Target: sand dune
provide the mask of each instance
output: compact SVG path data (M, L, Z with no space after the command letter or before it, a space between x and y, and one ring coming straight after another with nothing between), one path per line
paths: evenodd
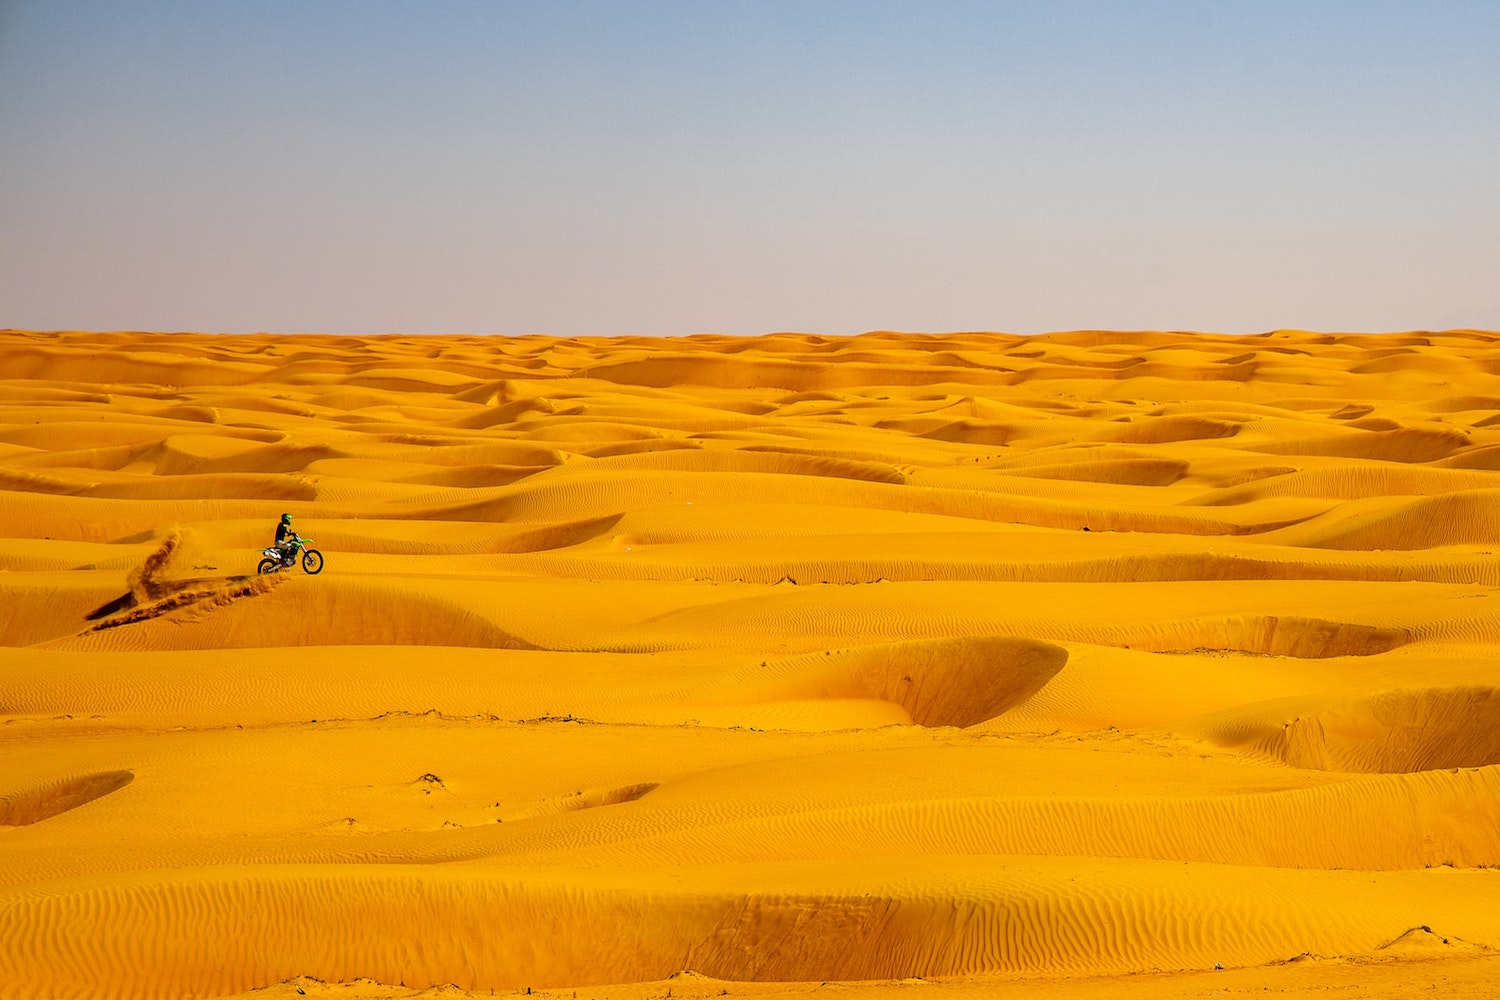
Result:
M1500 430L1500 335L1465 330L1398 335L1115 333L548 339L1 333L0 342L0 997L429 996L532 990L548 996L882 996L1182 997L1241 992L1487 996L1500 975ZM255 573L282 511L326 554L325 572Z

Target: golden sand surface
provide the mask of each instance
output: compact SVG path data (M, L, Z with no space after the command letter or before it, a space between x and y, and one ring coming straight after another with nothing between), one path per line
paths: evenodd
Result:
M1117 333L615 338L353 337L3 332L0 350L0 997L439 996L859 998L1500 995L1500 335L1473 331L1395 335ZM324 572L255 573L283 510L326 557Z

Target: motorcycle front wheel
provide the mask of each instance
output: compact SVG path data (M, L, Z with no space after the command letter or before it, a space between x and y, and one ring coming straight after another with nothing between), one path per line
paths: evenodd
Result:
M302 565L305 572L310 575L316 575L322 570L324 562L321 552L315 549L308 549L304 551L302 558Z
M258 574L266 574L278 572L281 564L276 560L271 558L266 558L259 563L257 569Z

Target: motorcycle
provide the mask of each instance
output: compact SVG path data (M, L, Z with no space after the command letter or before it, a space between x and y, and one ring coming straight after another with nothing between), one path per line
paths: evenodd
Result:
M322 553L309 545L314 539L292 536L288 547L284 551L274 546L264 548L262 553L265 557L258 563L257 574L269 574L292 568L297 564L299 552L302 569L309 575L315 575L322 571L324 561Z

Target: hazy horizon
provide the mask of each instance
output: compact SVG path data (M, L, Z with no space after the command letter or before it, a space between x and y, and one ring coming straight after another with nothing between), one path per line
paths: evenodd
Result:
M1174 329L1250 334L1278 328L1371 331L1500 326L1500 89L1492 81L1500 5L1477 3L1174 4L576 3L132 5L7 0L0 12L0 327L55 329L579 335L987 330Z

